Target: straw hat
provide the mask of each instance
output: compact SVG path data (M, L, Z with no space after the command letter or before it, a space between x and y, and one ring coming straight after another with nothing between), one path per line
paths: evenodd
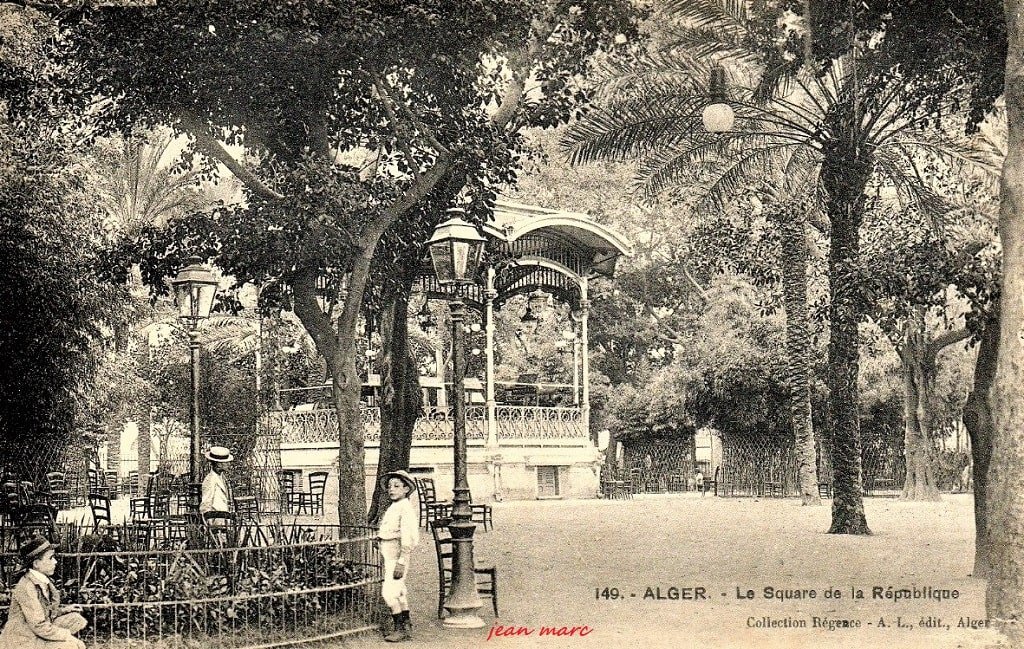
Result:
M221 446L212 446L205 454L206 459L212 462L224 463L233 461L233 456L228 448Z
M386 488L388 480L392 477L396 477L400 479L408 485L411 493L417 491L417 488L415 480L406 470L398 470L386 473L380 479L382 484Z

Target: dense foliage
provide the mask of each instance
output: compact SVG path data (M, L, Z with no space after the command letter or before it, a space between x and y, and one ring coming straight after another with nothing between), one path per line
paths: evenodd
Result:
M59 71L47 62L49 29L36 14L4 5L0 10L3 46L0 50L0 93L5 111L0 118L0 298L5 307L0 318L0 356L5 364L0 376L0 464L21 475L36 477L60 464L63 453L81 431L83 404L105 340L110 340L108 325L122 323L124 292L102 282L96 271L102 242L96 206L80 183L81 158L78 146L80 134L52 108L54 78Z
M518 126L563 122L588 95L580 81L593 51L633 32L631 4L615 0L594 0L584 3L477 0L453 12L447 3L430 0L386 5L356 0L334 3L269 5L243 0L217 2L170 2L142 8L82 9L61 14L65 60L81 82L64 94L73 105L76 97L103 97L109 101L95 115L102 130L126 131L139 125L167 124L195 139L181 159L184 170L197 163L211 177L220 161L244 184L244 200L177 221L164 231L145 231L135 246L146 282L158 291L189 254L198 253L238 280L262 286L261 304L292 307L312 337L336 387L334 400L339 422L341 480L349 491L340 500L339 513L345 523L361 519L363 454L358 415L358 387L355 352L356 323L366 297L386 298L388 291L372 292L395 264L419 261L419 248L457 196L478 217L484 215L498 185L514 181L522 146ZM242 146L242 159L227 149ZM527 92L528 78L540 83Z

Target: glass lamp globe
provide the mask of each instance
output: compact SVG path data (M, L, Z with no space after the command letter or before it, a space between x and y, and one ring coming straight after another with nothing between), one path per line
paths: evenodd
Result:
M717 133L724 133L730 131L733 126L735 118L734 112L728 104L722 103L714 103L705 107L702 113L702 120L705 128L708 132Z

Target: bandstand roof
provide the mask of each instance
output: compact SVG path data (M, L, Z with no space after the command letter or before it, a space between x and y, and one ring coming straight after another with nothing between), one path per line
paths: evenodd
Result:
M498 199L491 219L483 229L498 257L510 260L496 270L495 285L498 295L495 306L499 306L513 296L539 289L576 308L581 298L581 280L598 275L613 277L619 257L632 255L631 247L625 237L606 226L599 224L583 213L550 209ZM427 262L422 279L425 289L431 294L444 295ZM483 283L463 288L463 297L480 305Z

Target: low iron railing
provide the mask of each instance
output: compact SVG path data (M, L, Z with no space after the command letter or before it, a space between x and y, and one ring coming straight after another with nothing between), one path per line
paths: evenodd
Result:
M90 535L77 539L75 551L61 547L55 580L66 603L80 604L90 625L78 636L91 647L136 647L215 646L229 648L281 647L353 635L379 628L379 585L382 580L372 527L342 528L327 526L301 526L269 528L263 534L246 536L251 545L228 543L228 531L198 525L172 547L141 547L120 537L129 533L128 527L104 528L102 536ZM17 561L15 553L0 554L0 569L8 585L13 586ZM8 590L0 587L0 615L5 616L10 596Z

